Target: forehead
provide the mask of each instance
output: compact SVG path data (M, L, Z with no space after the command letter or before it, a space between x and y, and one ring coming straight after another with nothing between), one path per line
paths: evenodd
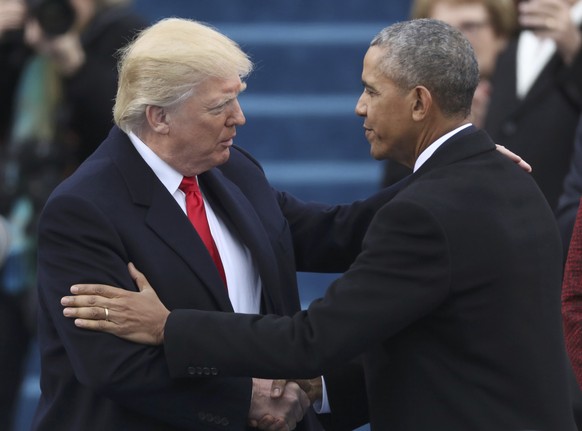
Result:
M381 72L380 63L385 52L385 48L383 48L376 46L371 46L368 50L364 58L363 67L363 71L362 76L365 81L376 81L385 75Z
M237 75L231 78L209 77L203 80L197 87L195 92L198 97L206 97L210 98L219 97L223 97L235 95L243 91L246 86Z
M453 4L445 2L441 2L434 5L431 18L441 20L453 26L458 27L462 24L468 21L480 21L488 18L488 11L483 3L471 3Z

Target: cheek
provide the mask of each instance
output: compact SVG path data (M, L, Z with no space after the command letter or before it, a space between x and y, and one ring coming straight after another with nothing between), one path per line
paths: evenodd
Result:
M386 135L395 124L397 124L399 115L401 115L397 106L390 106L386 104L378 104L372 108L374 109L369 110L368 116L371 120L374 129L379 138Z

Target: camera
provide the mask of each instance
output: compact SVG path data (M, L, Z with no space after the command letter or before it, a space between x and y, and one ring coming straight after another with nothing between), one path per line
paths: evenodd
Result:
M65 33L70 30L74 23L75 19L75 12L69 0L29 0L29 12L31 16L35 18L46 35L54 37Z

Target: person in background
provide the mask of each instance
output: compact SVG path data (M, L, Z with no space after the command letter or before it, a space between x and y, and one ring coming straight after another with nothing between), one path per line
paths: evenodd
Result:
M567 257L570 243L582 193L582 114L576 129L573 154L569 169L564 181L563 192L559 199L556 211L556 216L563 242L564 259Z
M93 284L71 286L72 296L62 297L63 313L79 327L112 334L141 344L162 345L170 373L176 378L188 378L188 366L215 367L219 381L224 375L311 379L300 383L315 402L321 395L313 378L331 370L343 379L327 390L336 429L350 429L369 420L372 429L417 431L576 430L569 393L560 307L562 271L561 243L553 214L534 180L498 153L490 136L470 123L471 102L479 79L477 62L470 42L457 30L439 20L421 19L394 24L381 31L373 40L364 58L362 81L364 89L356 106L375 159L393 158L415 172L389 190L398 189L394 197L377 211L366 232L360 253L347 271L331 285L324 297L291 317L266 316L187 309L169 309L158 300L148 281L130 265L130 272L140 292ZM164 271L152 284L164 296L170 270L163 262L135 264L149 272ZM344 365L361 354L360 368ZM178 278L172 287L190 285ZM363 372L366 379L351 378ZM366 393L362 400L352 394Z
M562 292L562 309L567 350L579 386L582 388L582 210L578 209L574 224L565 267ZM578 204L582 201L578 198Z
M505 48L510 39L515 36L517 29L517 11L513 0L413 0L411 8L411 19L428 18L439 19L461 30L471 43L475 51L479 66L480 80L474 96L471 111L471 122L478 127L482 127L488 107L491 90L491 77L494 71L497 57ZM386 163L381 186L387 186L394 183L411 172L408 168L389 160Z
M0 213L7 220L11 238L10 247L0 270L0 397L0 429L9 431L13 411L24 372L27 354L35 332L36 225L39 212L52 189L76 168L107 134L112 124L112 110L117 78L115 53L146 23L132 10L130 1L120 0L0 0L0 138Z
M24 365L33 331L33 322L29 307L32 302L30 295L31 289L15 292L6 288L6 283L1 283L0 288L0 382L0 430L10 430L12 426L13 413L24 372ZM12 122L14 91L21 71L29 54L29 49L23 42L22 31L26 13L26 7L23 0L0 0L0 71L0 160L4 159L10 127ZM0 242L5 253L0 263L0 276L1 276L10 245L10 227L4 216L8 214L10 200L5 193L0 193L0 213L2 217L2 238L6 240ZM2 183L1 190L6 186Z
M518 2L518 18L522 30L499 57L494 75L490 103L484 127L496 142L519 154L533 166L532 174L552 209L556 209L559 198L563 191L563 183L571 163L576 129L582 110L582 0L528 0Z

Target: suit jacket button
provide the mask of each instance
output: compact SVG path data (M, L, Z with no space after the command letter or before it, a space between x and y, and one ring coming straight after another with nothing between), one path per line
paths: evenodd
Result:
M226 427L227 426L229 425L229 420L226 418L222 418L221 422L220 424Z
M211 372L210 369L211 368L205 367L203 369L203 374L207 376L209 376Z
M196 367L196 374L198 375L202 375L202 368L200 367Z
M219 375L218 374L218 369L214 367L213 367L209 369L211 370L210 371L213 376Z
M196 370L195 367L189 366L187 369L187 374L192 376L196 374Z

